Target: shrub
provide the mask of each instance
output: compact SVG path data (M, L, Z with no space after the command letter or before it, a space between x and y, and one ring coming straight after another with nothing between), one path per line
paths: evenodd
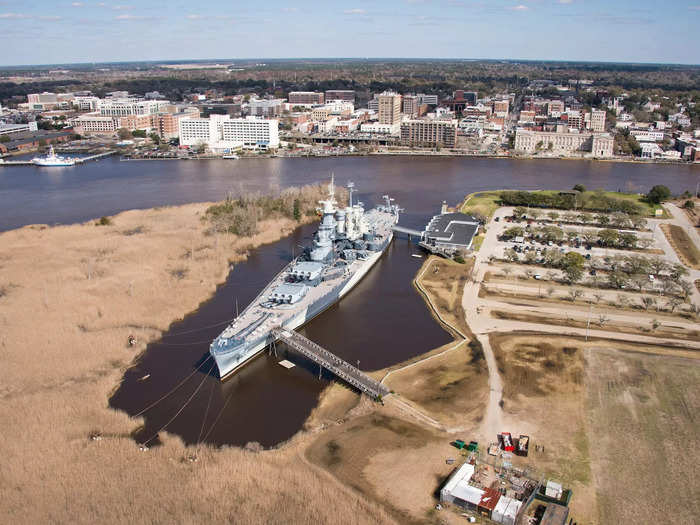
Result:
M103 216L96 222L96 226L104 226L111 225L112 223L111 219L109 217Z

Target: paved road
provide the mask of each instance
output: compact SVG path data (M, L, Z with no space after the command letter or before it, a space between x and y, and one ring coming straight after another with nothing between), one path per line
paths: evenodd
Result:
M480 431L481 437L490 440L495 439L495 435L503 430L503 412L500 403L502 396L502 381L488 337L490 332L533 331L555 335L570 335L585 336L588 331L584 328L576 328L525 322L493 319L490 315L490 308L499 307L511 310L519 308L493 300L478 298L478 292L485 273L489 268L488 257L500 250L498 237L503 230L512 225L503 221L504 216L512 215L512 207L498 209L493 217L500 217L499 223L493 220L488 224L487 233L481 248L475 257L475 266L472 281L465 286L462 302L468 324L483 347L486 362L488 366L490 391L489 400ZM624 341L632 341L662 344L667 341L677 343L677 340L638 335L632 335L601 329L589 329L589 336ZM654 234L659 246L666 252L667 259L672 262L679 262L678 258L661 231L657 228ZM653 222L677 224L686 228L690 225L681 210L669 205L668 209L674 218ZM634 316L625 316L621 314L605 314L616 320L633 320ZM541 311L547 313L562 312L555 307L544 307ZM693 279L700 278L700 271L691 270L689 277ZM700 305L700 294L694 289L693 301ZM700 348L700 342L691 341L686 344L692 348ZM700 244L697 233L693 228L689 228L693 231L695 240Z

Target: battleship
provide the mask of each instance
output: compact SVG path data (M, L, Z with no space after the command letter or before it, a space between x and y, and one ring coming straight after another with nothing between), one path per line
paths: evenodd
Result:
M380 258L393 238L393 228L398 221L400 208L387 195L383 197L384 203L366 212L361 202L353 203L353 185L348 183L349 201L347 208L339 207L335 197L334 181L330 181L327 199L319 201L321 220L311 246L287 265L210 345L210 353L216 362L220 379L225 379L261 352L277 338L272 334L281 329L293 330L303 325L337 302L353 288Z

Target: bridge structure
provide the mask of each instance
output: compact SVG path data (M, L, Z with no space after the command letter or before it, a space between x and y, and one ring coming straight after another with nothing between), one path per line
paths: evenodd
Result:
M286 344L294 350L328 370L365 394L375 399L388 395L391 391L385 386L324 348L294 331L278 327L271 330L271 336Z
M413 229L401 226L397 224L392 227L394 232L407 234L410 237L414 237L423 238L423 232Z

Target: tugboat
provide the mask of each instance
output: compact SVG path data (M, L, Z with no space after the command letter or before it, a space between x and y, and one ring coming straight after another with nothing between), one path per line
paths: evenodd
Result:
M43 167L53 167L74 166L76 162L74 158L60 156L55 153L53 146L50 146L49 151L47 155L43 157L34 157L31 162L35 165Z

